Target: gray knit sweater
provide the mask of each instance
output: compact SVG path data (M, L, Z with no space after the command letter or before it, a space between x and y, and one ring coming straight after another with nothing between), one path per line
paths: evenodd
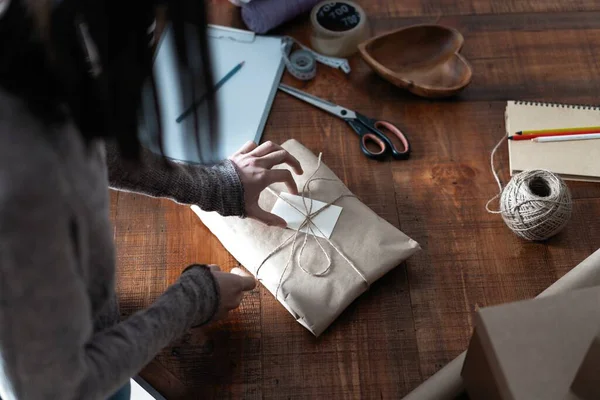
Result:
M163 348L189 328L210 321L218 306L218 291L211 273L203 266L189 268L153 305L120 322L115 293L115 257L108 211L108 176L114 188L170 198L178 202L196 204L206 210L214 210L226 215L243 215L243 189L234 166L228 160L211 168L178 165L166 170L160 158L145 153L143 168L126 168L109 146L97 141L86 147L75 128L67 126L53 132L36 120L20 102L0 90L0 399L106 399L133 376Z

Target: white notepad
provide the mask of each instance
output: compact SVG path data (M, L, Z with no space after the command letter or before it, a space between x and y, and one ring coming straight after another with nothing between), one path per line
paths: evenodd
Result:
M209 24L207 31L215 84L239 63L245 61L245 65L216 92L216 103L219 110L219 127L218 140L212 151L208 142L200 143L201 155L197 152L194 118L190 116L180 123L175 121L193 102L190 78L181 73L175 54L174 36L170 26L166 29L158 46L154 66L154 74L161 106L163 131L165 135L164 152L166 156L179 160L195 162L212 162L226 158L251 139L259 143L284 68L281 37L260 36L252 32ZM143 110L140 126L140 134L143 144L155 152L159 149L156 139L157 127L151 86L148 82L144 87ZM208 119L200 117L200 137L208 137ZM193 55L197 54L198 44L193 42L194 35L190 33L187 44ZM199 85L201 77L196 82L196 99L206 90ZM199 107L199 116L206 115L206 107ZM193 25L187 25L186 30L193 33Z
M137 376L130 379L131 388L130 395L130 400L167 400L144 380L141 377Z
M529 141L509 141L509 154L511 175L529 169L545 169L553 172L568 180L576 180L600 182L600 139L545 143L537 143ZM505 114L507 135L512 137L517 131L530 130L570 128L593 126L600 126L600 107L586 106L532 102L508 101Z

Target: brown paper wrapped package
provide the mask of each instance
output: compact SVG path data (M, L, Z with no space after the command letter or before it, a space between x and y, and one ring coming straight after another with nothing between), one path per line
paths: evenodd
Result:
M264 225L254 220L220 216L216 213L207 213L194 206L194 211L228 251L272 293L298 321L316 336L320 335L350 303L369 287L362 278L324 239L319 239L323 247L332 260L331 270L322 277L310 276L298 266L299 250L305 235L299 234L292 261L279 287L280 279L291 252L291 242L270 257L260 269L257 277L257 270L265 258L295 231ZM362 273L370 285L419 249L419 244L381 218L355 197L340 198L335 204L343 208L330 240ZM310 186L311 198L328 203L343 195L353 195L350 191L323 162L314 177L330 179L334 181L315 180ZM300 190L317 168L318 158L296 140L290 140L281 145L299 160L304 170L304 175L293 175ZM310 238L302 254L302 265L312 272L319 272L327 266L327 258L313 238ZM260 196L259 205L266 210L271 210L277 199L276 195L265 190ZM270 186L277 194L285 190L285 184L274 184ZM280 168L290 168L286 165Z

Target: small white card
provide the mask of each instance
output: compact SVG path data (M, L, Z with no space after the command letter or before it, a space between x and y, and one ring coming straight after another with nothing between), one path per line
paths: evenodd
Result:
M302 197L283 192L279 195L284 198L290 203L294 205L298 210L288 204L280 198L278 198L271 212L284 219L287 223L287 229L297 230L301 226L305 219L306 207L303 202ZM332 234L343 208L335 205L331 205L312 219L318 230L313 226L313 231L316 236L323 237L329 239ZM321 209L327 205L327 203L306 198L306 204L312 213ZM299 232L309 232L308 226L304 226ZM298 211L302 209L302 213Z

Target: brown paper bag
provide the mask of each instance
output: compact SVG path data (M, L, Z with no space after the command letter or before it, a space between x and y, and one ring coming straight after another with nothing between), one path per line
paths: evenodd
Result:
M193 205L193 210L230 253L270 291L298 321L316 336L320 335L350 303L369 287L364 280L325 239L318 238L332 261L331 268L324 276L313 276L303 271L298 264L299 249L304 239L304 233L299 234L292 260L280 283L285 266L291 254L291 241L267 259L256 277L258 268L268 255L295 231L287 229L266 226L254 220L235 217L223 217L215 213L204 212ZM354 196L339 199L334 204L343 208L330 240L355 265L370 284L374 282L421 248L418 244L372 211ZM348 189L323 162L314 177L329 179L334 181L315 180L310 186L312 199L328 203L343 195L353 195ZM318 158L296 140L289 140L282 146L299 160L305 172L300 176L293 174L300 190L317 168ZM327 266L327 258L313 238L309 238L302 255L302 265L311 272L319 272ZM276 195L265 190L260 196L259 203L264 210L271 210L277 199ZM285 190L285 184L275 184L270 186L277 194ZM286 165L280 168L290 168Z

